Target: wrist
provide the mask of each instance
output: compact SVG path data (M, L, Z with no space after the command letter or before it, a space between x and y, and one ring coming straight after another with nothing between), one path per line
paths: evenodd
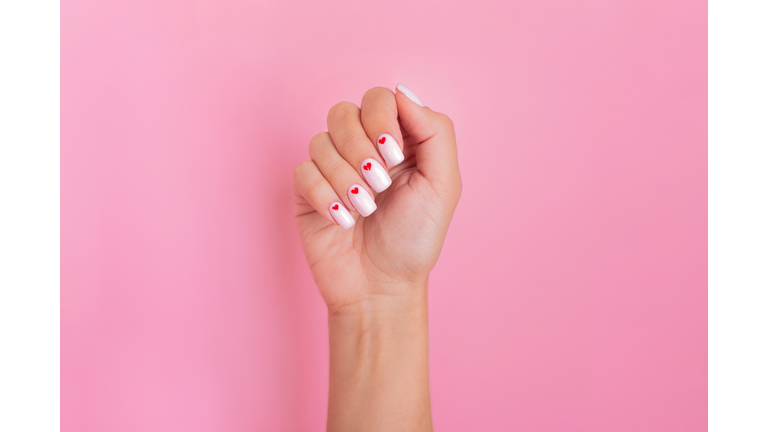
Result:
M428 326L426 284L422 286L409 286L397 295L376 294L367 296L364 300L339 308L329 309L330 368L329 409L329 430L357 430L364 424L377 424L388 430L431 430L431 418L428 367ZM368 413L361 424L360 413Z
M410 316L427 309L427 280L422 282L371 283L361 290L364 294L352 301L327 304L329 317L339 321L353 322L368 317L378 317L382 319L389 317L394 319L400 315ZM359 291L356 289L343 290L344 292Z
M369 294L362 300L353 304L333 308L329 307L328 319L331 342L336 338L351 339L357 341L352 345L360 349L377 347L379 345L391 345L393 339L399 344L412 342L421 343L427 341L428 321L427 292L425 287L409 287L400 294L396 295L384 294Z
M410 320L426 318L427 308L427 281L417 283L377 284L366 288L362 297L356 301L340 304L328 304L328 317L329 323L347 327L365 328L375 324L396 323Z
M399 295L389 295L373 294L358 302L340 307L329 307L328 321L330 335L347 335L364 342L367 347L372 343L382 343L391 337L406 338L421 337L420 331L426 339L428 316L428 309L426 289Z

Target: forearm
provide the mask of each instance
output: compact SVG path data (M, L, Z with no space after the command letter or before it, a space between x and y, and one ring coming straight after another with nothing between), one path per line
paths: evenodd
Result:
M426 289L425 285L407 288L408 295L380 295L350 307L329 312L330 368L329 405L327 431L432 431L428 368L428 329Z

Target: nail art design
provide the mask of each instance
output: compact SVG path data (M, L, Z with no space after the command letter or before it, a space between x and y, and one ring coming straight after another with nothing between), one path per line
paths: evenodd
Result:
M396 88L412 101L422 107L424 107L423 103L420 99L413 91L403 84L399 83Z
M383 134L378 138L379 149L382 156L390 168L395 166L404 160L404 156L397 141L389 134Z
M348 190L348 196L355 209L363 216L366 217L373 213L377 208L377 206L372 198L362 186L354 185Z
M333 202L330 207L330 212L333 218L338 224L342 228L346 230L352 227L355 223L354 219L346 208L338 202Z
M392 181L388 174L387 170L382 167L381 164L371 158L364 160L361 166L363 176L370 186L377 192L381 192L388 188L391 185Z

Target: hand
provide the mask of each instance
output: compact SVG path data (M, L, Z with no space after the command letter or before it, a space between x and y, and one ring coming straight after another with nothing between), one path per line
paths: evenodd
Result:
M328 130L313 137L309 145L310 160L297 165L294 172L295 216L305 254L321 294L332 313L360 304L377 296L411 294L414 289L426 288L427 277L436 262L461 190L453 123L447 116L422 106L421 101L406 87L399 85L396 93L384 88L373 88L365 93L360 108L350 102L340 102L330 109L327 119Z

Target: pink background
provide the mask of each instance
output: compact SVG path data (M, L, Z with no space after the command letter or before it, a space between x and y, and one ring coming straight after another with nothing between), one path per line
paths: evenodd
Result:
M431 107L455 119L464 191L430 287L431 378L435 425L439 431L704 431L707 426L707 9L706 1L440 1L424 2L147 0L127 1L68 0L62 3L61 115L62 169L61 423L63 431L305 431L325 429L328 369L326 311L304 260L291 214L290 176L294 165L307 157L308 139L325 128L326 109L342 99L358 102L367 88L406 83Z

